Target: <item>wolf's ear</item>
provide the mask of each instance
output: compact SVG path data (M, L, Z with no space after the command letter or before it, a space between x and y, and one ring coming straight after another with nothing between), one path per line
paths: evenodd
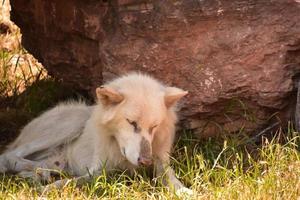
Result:
M188 94L188 92L178 88L174 87L167 87L165 90L165 96L164 98L166 107L169 108L176 104L176 102L186 95Z
M123 101L124 97L124 96L115 90L109 87L105 86L101 86L96 89L96 94L97 98L104 106L115 105Z

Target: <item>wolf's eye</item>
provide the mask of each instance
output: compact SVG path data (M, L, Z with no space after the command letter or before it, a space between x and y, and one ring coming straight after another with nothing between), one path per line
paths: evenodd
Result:
M128 123L133 126L136 127L137 127L137 123L134 121L127 119Z
M130 125L132 125L134 127L134 131L137 133L141 131L139 131L140 129L137 124L137 122L127 119L126 119Z
M159 125L155 125L149 128L149 133L150 135L154 132L152 131Z

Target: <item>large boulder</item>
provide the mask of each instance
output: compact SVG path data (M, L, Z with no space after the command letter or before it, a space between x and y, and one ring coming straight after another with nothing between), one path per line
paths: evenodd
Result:
M181 116L186 127L198 130L199 135L208 136L222 131L235 132L242 128L251 131L261 127L272 119L278 118L284 121L290 119L294 105L295 91L293 83L300 69L300 0L294 0L147 0L65 0L13 0L12 5L12 19L21 29L24 47L43 63L51 75L77 87L89 91L92 95L96 86L107 80L130 71L139 71L146 72L169 84L178 86L190 91L181 110Z

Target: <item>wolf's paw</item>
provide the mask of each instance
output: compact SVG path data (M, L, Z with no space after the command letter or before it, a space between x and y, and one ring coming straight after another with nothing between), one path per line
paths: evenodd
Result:
M48 182L51 181L51 176L50 172L42 169L37 169L33 171L22 171L18 173L19 176L23 178L31 178L33 180L37 182L48 181Z
M184 187L181 188L177 190L176 191L176 195L179 196L190 196L194 195L194 191L188 188Z
M48 169L39 168L35 169L35 175L38 180L42 181L46 181L50 182L51 180L51 171Z
M61 179L63 180L58 180L53 183L49 184L46 185L41 187L40 190L41 191L44 193L46 193L52 190L59 190L68 185L72 180L73 179Z
M0 173L5 173L7 170L6 166L1 163L0 164Z

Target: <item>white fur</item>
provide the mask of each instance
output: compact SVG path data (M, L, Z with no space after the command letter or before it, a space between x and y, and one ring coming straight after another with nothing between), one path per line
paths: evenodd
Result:
M68 172L77 177L86 177L90 174L98 174L104 166L108 170L119 168L132 170L137 167L139 157L141 157L141 144L142 138L151 144L149 155L153 156L157 176L163 175L168 168L164 182L177 189L184 188L175 176L173 170L169 168L169 157L174 137L176 118L174 109L178 100L188 92L172 87L167 87L150 77L142 74L130 74L114 80L104 85L104 90L97 89L98 103L94 106L89 106L79 102L72 102L61 104L46 112L29 123L21 132L20 136L10 145L5 153L0 156L0 171L15 170L21 174L25 174L38 168L57 168ZM138 123L139 132L134 132L134 127L128 120L134 121ZM149 134L152 126L153 133ZM64 181L55 185L60 186ZM50 174L43 174L44 177Z

